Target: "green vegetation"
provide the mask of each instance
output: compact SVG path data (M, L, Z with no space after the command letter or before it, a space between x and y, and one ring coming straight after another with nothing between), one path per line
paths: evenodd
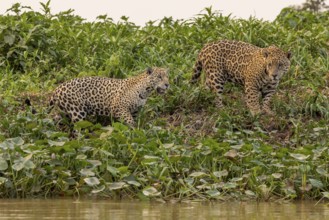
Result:
M0 15L0 198L96 195L113 198L168 199L220 199L257 199L261 200L292 199L314 199L329 198L329 147L329 99L329 61L328 57L329 37L329 12L315 13L284 8L274 22L268 22L252 18L245 20L223 16L207 7L201 14L190 20L176 20L164 18L158 22L150 22L144 27L137 26L124 17L117 23L106 16L99 16L96 22L88 22L68 11L53 15L48 4L43 4L43 13L28 10L23 12L23 7L18 4L9 9L10 15ZM283 78L272 104L276 117L264 116L253 118L246 108L241 88L231 85L226 86L224 96L225 109L216 109L213 102L214 96L201 85L190 85L189 81L197 54L204 44L219 39L232 39L244 41L263 47L274 44L293 53L291 70ZM153 95L139 115L137 128L129 128L115 121L104 128L107 119L92 119L75 124L75 129L79 131L78 137L71 139L68 131L57 126L50 115L45 114L48 95L59 83L78 76L95 75L123 78L143 70L148 66L170 67L171 89L163 96ZM31 108L24 106L25 98L30 98L38 113L32 115Z

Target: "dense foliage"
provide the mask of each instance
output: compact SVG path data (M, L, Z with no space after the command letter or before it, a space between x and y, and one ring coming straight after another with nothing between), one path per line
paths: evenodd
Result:
M328 137L329 109L328 95L329 71L328 47L329 39L329 12L314 13L284 8L275 21L269 22L252 18L245 20L222 15L208 8L191 20L175 20L166 17L157 22L149 22L143 27L137 26L124 16L117 24L107 16L99 16L96 22L88 22L68 11L53 15L47 2L40 13L27 9L18 4L9 9L10 14L0 15L0 198L19 197L73 195L95 195L116 198L125 198L196 199L289 199L302 198L317 199L329 197ZM224 97L225 108L216 110L213 100L214 96L201 85L190 85L189 81L197 54L205 43L220 39L232 39L244 41L263 47L274 44L293 53L291 70L283 78L273 102L273 107L277 115L253 118L245 107L241 88L231 85L226 85ZM80 134L72 139L67 129L59 126L45 112L47 99L50 93L59 83L78 76L95 75L124 78L144 70L148 66L161 66L170 68L171 88L164 96L153 95L139 115L137 128L129 128L122 124L114 122L103 128L107 119L92 119L74 124ZM24 103L25 98L30 98L37 111L35 115Z

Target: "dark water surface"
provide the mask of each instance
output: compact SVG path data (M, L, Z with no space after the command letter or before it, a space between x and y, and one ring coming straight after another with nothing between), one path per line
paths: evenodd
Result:
M129 219L134 220L143 219L147 220L168 219L208 220L211 219L261 219L270 220L274 219L287 220L311 220L320 219L322 220L329 219L329 206L324 203L308 202L286 203L282 204L274 203L238 202L204 203L191 202L191 203L163 203L123 201L97 200L48 199L48 200L33 199L23 200L12 200L0 199L0 219L96 219L109 219L118 220Z

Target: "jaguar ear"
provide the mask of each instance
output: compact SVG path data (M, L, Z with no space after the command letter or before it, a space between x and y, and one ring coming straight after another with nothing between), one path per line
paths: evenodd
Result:
M269 52L265 49L263 49L263 53L262 51L264 58L268 58L269 54Z
M149 75L152 74L153 70L151 67L150 67L148 67L146 71L148 75L149 73Z
M286 55L289 60L291 59L292 54L289 50Z

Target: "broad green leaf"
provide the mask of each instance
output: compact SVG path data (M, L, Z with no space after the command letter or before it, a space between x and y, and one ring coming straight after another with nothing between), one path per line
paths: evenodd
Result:
M254 192L250 190L246 190L245 193L247 196L251 196L252 197L256 196L256 194Z
M220 171L216 171L212 173L217 177L220 178L224 176L227 176L228 175L228 171L227 170L224 170Z
M324 185L323 184L320 180L313 179L309 179L310 182L313 187L318 188L323 188Z
M14 145L19 146L23 145L24 144L24 140L20 137L14 137L16 138L11 138L10 140Z
M319 167L316 169L317 173L318 173L326 177L329 177L329 173L324 169L321 167Z
M216 197L220 196L220 192L219 191L215 189L210 189L212 190L207 190L206 193L211 197Z
M11 34L7 34L9 35L5 35L3 39L4 39L4 42L10 45L10 46L14 44L16 36L15 38L15 35Z
M81 175L86 176L94 176L95 174L92 170L88 169L84 169L80 170Z
M83 129L93 126L93 124L91 122L87 121L83 120L85 121L79 121L74 124L75 129Z
M2 158L0 158L0 170L2 171L7 169L8 167L7 161Z
M88 157L87 156L83 154L80 154L76 156L76 159L79 160L84 160Z
M238 154L237 155L237 150L233 149L230 150L224 154L225 157L232 158L232 159L235 158Z
M289 153L290 156L298 160L303 161L310 157L310 155L299 154Z
M137 187L141 186L142 185L138 182L133 180L129 181L126 182L130 185L133 185Z
M48 144L51 146L59 146L59 147L63 146L66 142L58 141L56 141L48 140Z
M86 160L95 167L98 166L102 165L102 162L98 160Z
M100 185L102 186L98 187L97 188L92 190L91 192L94 194L96 194L100 192L104 191L105 187L106 189L105 185Z
M163 144L163 148L168 149L173 147L174 145L174 143L166 143L168 144Z
M1 177L0 178L0 185L1 185L7 181L7 178Z
M329 192L325 191L327 192L322 192L324 198L325 198L329 199ZM1 179L0 182L1 184Z
M10 150L14 149L14 144L13 143L8 141L3 141L5 142L0 143L0 149L5 149L3 150L12 149Z
M127 184L124 182L116 182L108 184L108 188L111 190L115 190L124 188Z
M206 173L202 172L194 172L192 173L188 176L195 177L199 177L207 175Z
M87 177L89 178L85 178L84 181L90 186L95 186L99 184L100 184L100 182L98 178L96 177Z
M156 188L152 187L147 187L142 190L144 191L142 191L144 195L150 197L157 196L161 195L161 192L158 192Z

